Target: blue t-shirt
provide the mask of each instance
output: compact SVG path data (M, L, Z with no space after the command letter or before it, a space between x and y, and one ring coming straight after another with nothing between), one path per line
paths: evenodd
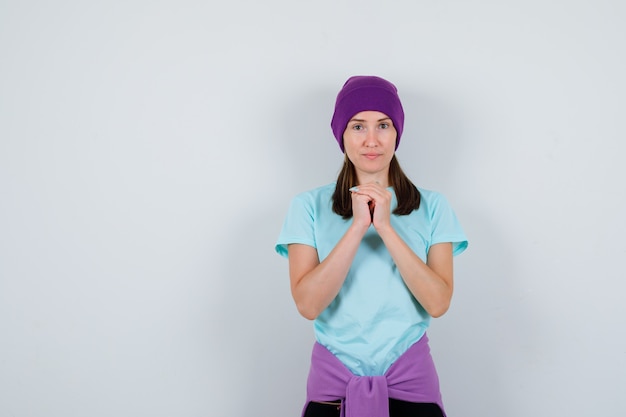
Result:
M374 227L370 226L362 240L341 290L333 301L314 321L316 340L334 354L356 375L381 375L412 345L424 335L431 318L409 291L389 253ZM352 219L344 219L332 211L332 197L335 187L334 183L297 195L292 201L275 248L280 255L287 257L289 244L305 244L316 248L321 263L326 258L350 226ZM453 242L453 255L458 255L467 248L467 239L445 197L436 192L420 189L421 201L419 209L408 215L391 215L391 225L413 251L426 263L429 248L436 243ZM395 209L397 202L393 189L389 188L392 193L391 211Z

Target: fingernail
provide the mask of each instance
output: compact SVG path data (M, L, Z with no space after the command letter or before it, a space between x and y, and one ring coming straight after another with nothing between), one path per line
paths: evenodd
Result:
M352 187L348 190L351 192L357 192L359 191L358 187L354 186L355 187Z

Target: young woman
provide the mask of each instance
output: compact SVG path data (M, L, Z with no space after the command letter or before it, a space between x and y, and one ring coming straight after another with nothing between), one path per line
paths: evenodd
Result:
M448 310L453 290L453 257L467 248L467 240L451 208L441 194L416 187L404 174L395 155L403 132L404 112L395 85L381 78L372 76L356 76L348 79L337 96L331 128L346 159L336 182L298 195L293 199L276 246L277 253L288 257L291 291L298 310L305 318L313 320L316 335L307 387L307 399L303 412L304 417L342 416L355 417L444 416L437 374L430 353L426 331L431 318L443 315Z

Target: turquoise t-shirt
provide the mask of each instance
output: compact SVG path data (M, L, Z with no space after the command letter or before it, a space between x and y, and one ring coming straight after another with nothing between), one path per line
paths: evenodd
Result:
M410 292L402 279L394 262L374 227L370 226L361 243L341 290L333 301L314 321L315 335L318 342L330 350L356 375L382 375L407 349L424 335L431 318ZM280 255L287 257L289 243L305 244L316 248L320 262L325 259L350 226L352 219L345 220L332 211L332 197L335 187L334 183L297 195L292 201L275 248ZM453 242L453 255L458 255L467 248L467 239L453 211L444 196L436 192L420 189L421 201L419 209L408 215L391 215L391 223L396 231L413 251L426 263L429 248L436 243ZM391 210L395 209L397 202L393 189L389 188L392 192Z

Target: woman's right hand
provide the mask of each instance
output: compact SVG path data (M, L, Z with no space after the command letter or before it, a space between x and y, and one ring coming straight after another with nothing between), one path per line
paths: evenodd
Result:
M356 190L351 193L352 202L353 220L353 224L357 226L368 227L372 224L372 209L370 204L372 204L372 200L370 196L363 194L359 194Z
M352 192L353 220L352 224L326 258L321 263L316 248L303 244L289 244L289 258L291 289L294 300L299 311L305 318L313 320L332 302L341 289L363 237L372 223L372 215L369 203L372 199L369 195Z

